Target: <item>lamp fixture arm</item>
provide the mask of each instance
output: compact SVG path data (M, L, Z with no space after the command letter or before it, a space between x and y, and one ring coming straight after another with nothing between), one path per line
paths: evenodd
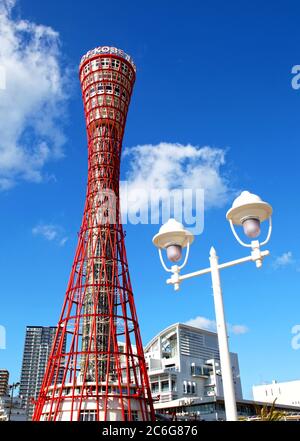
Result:
M159 253L160 260L162 265L165 270L165 271L169 272L173 272L171 268L170 270L166 265L163 258L162 253L162 249L160 248L158 249Z
M179 270L180 270L186 266L189 254L190 247L190 243L188 241L187 243L187 248L185 258L183 263L181 263L183 264L179 266Z
M269 242L271 236L272 230L272 218L270 215L269 222L269 227L267 237L260 245L261 246L263 246Z

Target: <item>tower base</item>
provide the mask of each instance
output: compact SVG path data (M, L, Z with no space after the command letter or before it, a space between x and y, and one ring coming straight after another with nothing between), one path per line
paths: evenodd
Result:
M73 390L73 384L56 385L55 390L53 386L49 387L45 402L41 416L40 421L139 421L145 421L145 412L148 413L150 421L150 411L144 408L144 400L139 400L139 392L137 387L132 385L129 387L125 384L120 387L118 383L98 383L98 392L96 382L86 382L84 388L82 384L77 384Z

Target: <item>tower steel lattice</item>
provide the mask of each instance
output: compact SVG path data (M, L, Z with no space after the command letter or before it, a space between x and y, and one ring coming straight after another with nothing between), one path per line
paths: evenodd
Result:
M97 420L101 421L126 420L154 420L154 412L139 327L131 285L124 243L124 234L120 218L119 191L120 156L127 113L135 78L135 66L131 58L121 50L103 46L90 51L82 58L79 72L83 98L88 140L88 174L87 193L82 223L79 234L78 244L58 327L39 396L35 408L33 420ZM63 343L67 339L65 351Z

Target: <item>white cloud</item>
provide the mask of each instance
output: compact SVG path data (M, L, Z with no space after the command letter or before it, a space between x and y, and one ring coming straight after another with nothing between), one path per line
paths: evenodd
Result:
M56 226L48 224L49 225L39 225L35 227L32 229L32 233L35 235L39 235L45 238L46 240L51 241L55 239L57 237L58 233L58 229Z
M1 0L0 5L0 64L2 73L5 77L5 85L0 92L0 189L6 189L11 187L20 180L39 182L43 179L43 168L48 161L59 158L63 156L62 146L66 142L61 126L61 122L65 109L66 95L65 91L66 71L62 69L60 62L59 34L50 27L39 25L26 20L14 19L12 15L16 0Z
M202 329L204 329L215 332L216 330L216 322L205 317L201 316L197 316L196 318L190 319L184 324Z
M224 150L207 146L203 147L173 143L162 142L156 145L149 144L126 148L123 155L128 159L129 169L126 174L127 184L127 198L131 201L127 209L129 213L131 210L135 211L139 208L143 210L148 209L148 197L150 190L155 189L160 191L165 191L164 195L160 194L161 200L169 197L168 194L171 190L178 189L191 189L195 190L200 189L204 189L204 200L206 208L222 206L227 201L230 191L226 177L221 173L220 169L225 163L225 154Z
M35 236L40 236L47 240L48 241L56 241L59 245L60 246L64 246L68 239L68 238L69 237L63 236L63 228L57 225L49 224L39 224L33 228L32 229L32 234Z
M217 330L215 321L202 316L198 316L194 318L189 320L184 324L191 326L207 330L214 332ZM228 323L227 324L227 328L228 332L237 335L244 334L248 332L249 330L247 326L243 325L232 325Z
M64 246L68 239L68 237L64 237L59 241L59 245L61 246Z
M293 255L291 251L289 251L282 254L282 255L277 257L273 263L273 267L276 269L284 267L291 265L295 263L295 260L293 259Z
M231 332L236 335L243 334L247 333L249 330L247 326L243 325L232 325L228 324L229 332Z

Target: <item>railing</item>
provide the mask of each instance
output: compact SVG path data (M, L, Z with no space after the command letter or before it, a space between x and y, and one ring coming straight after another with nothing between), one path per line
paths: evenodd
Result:
M179 368L177 367L165 367L161 366L159 367L149 367L148 373L150 373L155 371L170 372L168 371L174 372L178 372L179 370Z
M161 392L160 398L159 402L162 403L170 401L177 399L178 396L177 393L167 393Z

